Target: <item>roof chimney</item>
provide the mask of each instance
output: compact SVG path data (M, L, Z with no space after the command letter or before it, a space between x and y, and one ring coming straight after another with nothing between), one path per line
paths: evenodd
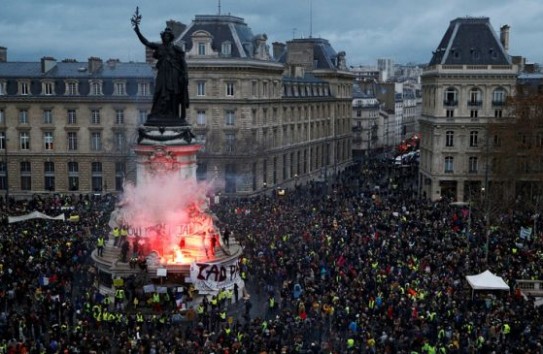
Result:
M41 60L41 71L43 75L55 67L57 62L53 57L42 57Z
M90 57L88 60L88 69L91 74L93 74L99 72L102 68L102 63L103 65L102 59L101 59L97 57Z
M508 52L509 48L509 34L510 26L508 25L503 25L500 29L500 41L506 53Z
M0 62L7 62L7 48L5 47L1 47L0 45Z

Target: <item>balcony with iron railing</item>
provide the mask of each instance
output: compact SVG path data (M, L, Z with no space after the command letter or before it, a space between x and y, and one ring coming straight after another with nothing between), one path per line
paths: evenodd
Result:
M444 106L449 107L454 107L458 105L458 101L456 100L444 100L443 102Z
M467 105L471 107L478 107L482 106L482 100L468 100Z
M503 100L493 100L492 102L492 106L497 107L503 107L505 105L505 101Z

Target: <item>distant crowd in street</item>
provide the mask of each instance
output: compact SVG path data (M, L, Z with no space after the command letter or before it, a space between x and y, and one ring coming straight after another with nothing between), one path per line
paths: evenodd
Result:
M281 195L270 194L248 199L224 198L211 207L231 241L239 242L244 248L242 259L248 296L209 296L202 302L181 311L173 298L159 297L159 305L142 312L142 300L130 291L117 302L97 293L95 284L98 277L89 254L96 248L98 237L108 237L111 231L107 223L117 200L112 196L61 196L10 203L9 215L20 215L35 210L51 215L63 212L79 215L78 223L37 219L0 225L0 353L201 353L205 354L258 353L399 353L463 353L543 353L543 308L534 306L534 299L522 296L514 284L517 279L543 279L543 241L539 232L528 238L519 239L519 228L533 222L530 214L511 210L498 215L487 245L485 223L480 210L450 204L452 200L429 201L417 195L414 171L403 174L393 170L388 173L376 161L370 166L356 166L339 174L333 182L301 185ZM511 291L473 292L464 276L480 273L487 269L502 277L511 286ZM5 202L1 209L7 214Z

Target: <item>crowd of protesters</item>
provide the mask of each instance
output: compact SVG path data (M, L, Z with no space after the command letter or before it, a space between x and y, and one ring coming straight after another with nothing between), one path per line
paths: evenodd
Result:
M77 327L76 319L80 309L80 292L90 291L93 284L90 255L95 246L96 235L105 235L110 231L107 223L109 216L115 205L115 199L110 196L80 195L55 195L47 197L35 196L29 200L2 202L2 222L0 226L0 353L56 353L75 345L75 337L70 344L65 333ZM38 218L9 223L8 216L24 215L33 211L38 211L50 216L65 214L66 221L50 220Z
M543 353L543 309L534 307L534 299L524 297L515 286L516 279L542 279L543 259L541 234L523 239L519 238L520 227L534 224L530 214L511 210L496 216L487 242L486 231L488 227L481 213L474 208L451 205L451 199L432 202L419 197L414 192L413 175L386 176L380 166L376 165L359 174L343 173L339 183L327 188L320 185L298 190L289 196L222 203L216 210L219 219L228 222L232 232L244 243L244 255L249 261L249 284L254 283L279 305L269 311L272 315L260 319L263 325L250 327L248 352L285 352L339 353ZM473 293L464 276L481 273L487 269L504 278L511 287L511 292L499 291Z
M488 242L486 236L487 225L478 209L451 205L450 200L431 202L414 193L413 175L387 175L376 165L366 169L354 168L341 174L334 184L307 184L280 196L270 194L250 199L224 199L212 207L226 233L223 246L235 241L244 247L242 263L243 274L250 296L216 296L210 296L182 311L169 299L143 313L135 295L130 293L119 307L96 292L96 276L90 254L96 248L97 240L110 234L109 215L115 206L115 198L108 196L57 196L10 203L8 215L20 215L37 210L52 216L62 212L79 216L78 223L35 219L10 224L4 221L0 227L0 353L324 353L543 353L543 320L541 308L534 307L534 299L524 297L515 287L516 279L540 279L543 268L542 240L539 233L520 240L519 228L532 221L530 215L512 211L498 215ZM487 269L504 278L513 290L473 293L464 277ZM3 204L4 215L8 214L7 205Z

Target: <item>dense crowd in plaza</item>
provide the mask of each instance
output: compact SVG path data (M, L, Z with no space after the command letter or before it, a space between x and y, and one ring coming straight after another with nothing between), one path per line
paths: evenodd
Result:
M59 197L14 203L10 207L10 215L36 210L55 216L64 207L79 217L79 223L36 219L10 224L4 221L0 227L0 353L315 353L543 353L543 307L534 307L534 299L523 297L515 287L516 279L540 279L543 266L542 240L540 234L524 239L519 239L519 228L533 222L528 214L511 211L497 216L487 247L486 226L480 211L473 207L471 217L465 207L451 205L450 200L432 202L420 198L413 190L412 175L385 174L379 165L362 170L358 168L342 173L335 184L311 184L288 191L284 196L270 195L247 199L224 199L211 207L232 238L244 246L243 259L248 295L235 303L210 297L201 305L195 304L181 315L173 300L140 313L143 304L134 304L134 294L128 293L123 305L105 304L93 287L95 279L89 253L96 247L97 237L110 234L107 222L115 204L114 197ZM472 292L464 277L487 269L502 277L511 287L511 291ZM97 307L108 309L109 317L97 318L93 312Z

